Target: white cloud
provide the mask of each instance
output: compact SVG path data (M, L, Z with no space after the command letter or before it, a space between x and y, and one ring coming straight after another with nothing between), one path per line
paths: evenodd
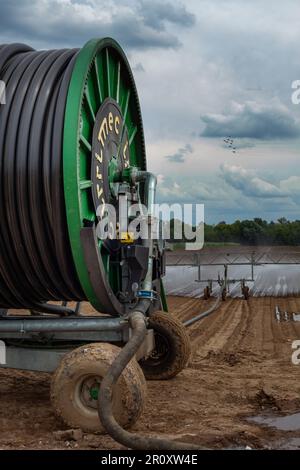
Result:
M285 191L293 197L294 196L299 196L300 198L300 176L291 176L286 179L282 180L279 185L282 190Z
M240 191L247 196L258 198L277 198L288 197L288 193L274 184L271 183L257 176L254 170L248 170L240 166L234 165L229 165L225 163L220 168L222 177L223 177L227 184Z
M213 201L217 202L230 198L229 194L221 185L213 186L208 183L199 183L195 177L188 178L178 181L166 176L160 183L158 187L158 196L159 202L164 202L171 203L175 202L184 203L202 203L208 201Z

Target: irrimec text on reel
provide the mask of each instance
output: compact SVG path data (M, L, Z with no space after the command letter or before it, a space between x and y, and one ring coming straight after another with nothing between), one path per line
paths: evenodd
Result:
M118 233L117 240L100 240L96 232L99 205L109 203L117 208L120 198L125 198L128 206L141 203L148 207L147 224L151 224L151 208L155 200L156 178L146 170L146 157L141 112L133 76L123 51L114 40L108 38L89 42L80 50L36 51L23 44L0 45L0 80L6 84L6 103L0 107L0 338L7 346L5 367L53 372L51 396L55 412L71 427L79 427L87 431L99 431L99 411L103 426L111 432L112 413L122 427L131 427L142 412L145 392L145 379L167 379L176 375L186 364L189 354L188 338L183 327L168 314L161 278L164 273L164 249L161 240L133 239L129 233ZM68 308L68 301L89 301L101 315L82 315L79 308ZM11 309L27 309L31 314L12 313Z

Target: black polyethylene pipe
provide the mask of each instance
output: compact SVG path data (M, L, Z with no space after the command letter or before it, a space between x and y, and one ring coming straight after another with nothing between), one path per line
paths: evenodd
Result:
M57 50L37 52L22 44L0 46L0 78L6 85L6 104L0 105L0 308L32 308L40 302L55 300L84 300L85 298L79 283L71 253L65 210L62 154L64 115L68 89L78 50Z

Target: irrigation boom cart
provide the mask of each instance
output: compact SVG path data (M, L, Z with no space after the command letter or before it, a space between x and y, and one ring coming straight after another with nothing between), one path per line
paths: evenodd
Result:
M239 251L235 251L227 253L223 253L218 251L209 253L202 252L192 253L187 252L181 253L167 253L166 266L185 266L197 269L197 279L194 281L205 285L203 293L204 299L208 299L211 295L213 288L213 284L218 284L220 287L222 300L226 300L227 296L230 292L230 285L239 283L241 287L241 292L246 301L249 297L249 288L248 284L255 282L255 268L259 266L272 265L283 265L288 266L300 264L300 251L280 251L274 252L262 248L251 252ZM236 266L240 267L247 268L248 274L242 277L231 277L229 269ZM209 267L209 274L206 272Z
M133 446L128 433L122 429L134 424L142 412L146 386L145 379L168 379L179 373L187 363L190 351L189 340L183 326L168 314L162 281L165 270L163 241L149 237L135 239L130 232L117 225L115 237L99 238L97 229L104 218L107 203L113 207L120 219L120 200L125 201L127 224L132 221L131 210L134 205L143 205L139 220L150 230L153 219L152 208L155 201L156 179L147 169L142 119L137 92L129 64L120 46L111 38L89 41L82 49L37 51L23 44L0 45L0 79L6 86L6 103L0 106L0 339L6 346L6 362L3 367L52 372L51 398L55 412L70 427L92 432L106 429L113 437L128 446ZM155 439L146 441L136 439L134 445L141 448L164 446ZM80 314L79 302L88 301L97 311L93 314ZM76 308L71 308L69 302L75 302Z

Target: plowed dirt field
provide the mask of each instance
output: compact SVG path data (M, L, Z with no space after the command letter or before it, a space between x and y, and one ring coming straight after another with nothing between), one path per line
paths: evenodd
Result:
M247 301L240 299L227 299L214 314L189 328L193 351L193 355L187 369L171 381L148 382L148 396L146 410L134 430L147 435L162 436L193 443L213 448L232 448L249 446L253 448L275 447L293 437L300 437L300 431L285 432L251 423L246 419L251 416L272 414L278 416L300 411L300 366L291 364L292 342L300 338L300 322L277 322L274 313L276 303L283 310L300 312L300 298L265 298L251 298ZM94 434L76 435L76 440L62 436L57 431L67 429L54 416L49 399L50 376L45 374L0 369L0 449L113 449L121 447L108 437ZM182 320L186 320L206 309L215 301L178 297L169 297L170 312Z

